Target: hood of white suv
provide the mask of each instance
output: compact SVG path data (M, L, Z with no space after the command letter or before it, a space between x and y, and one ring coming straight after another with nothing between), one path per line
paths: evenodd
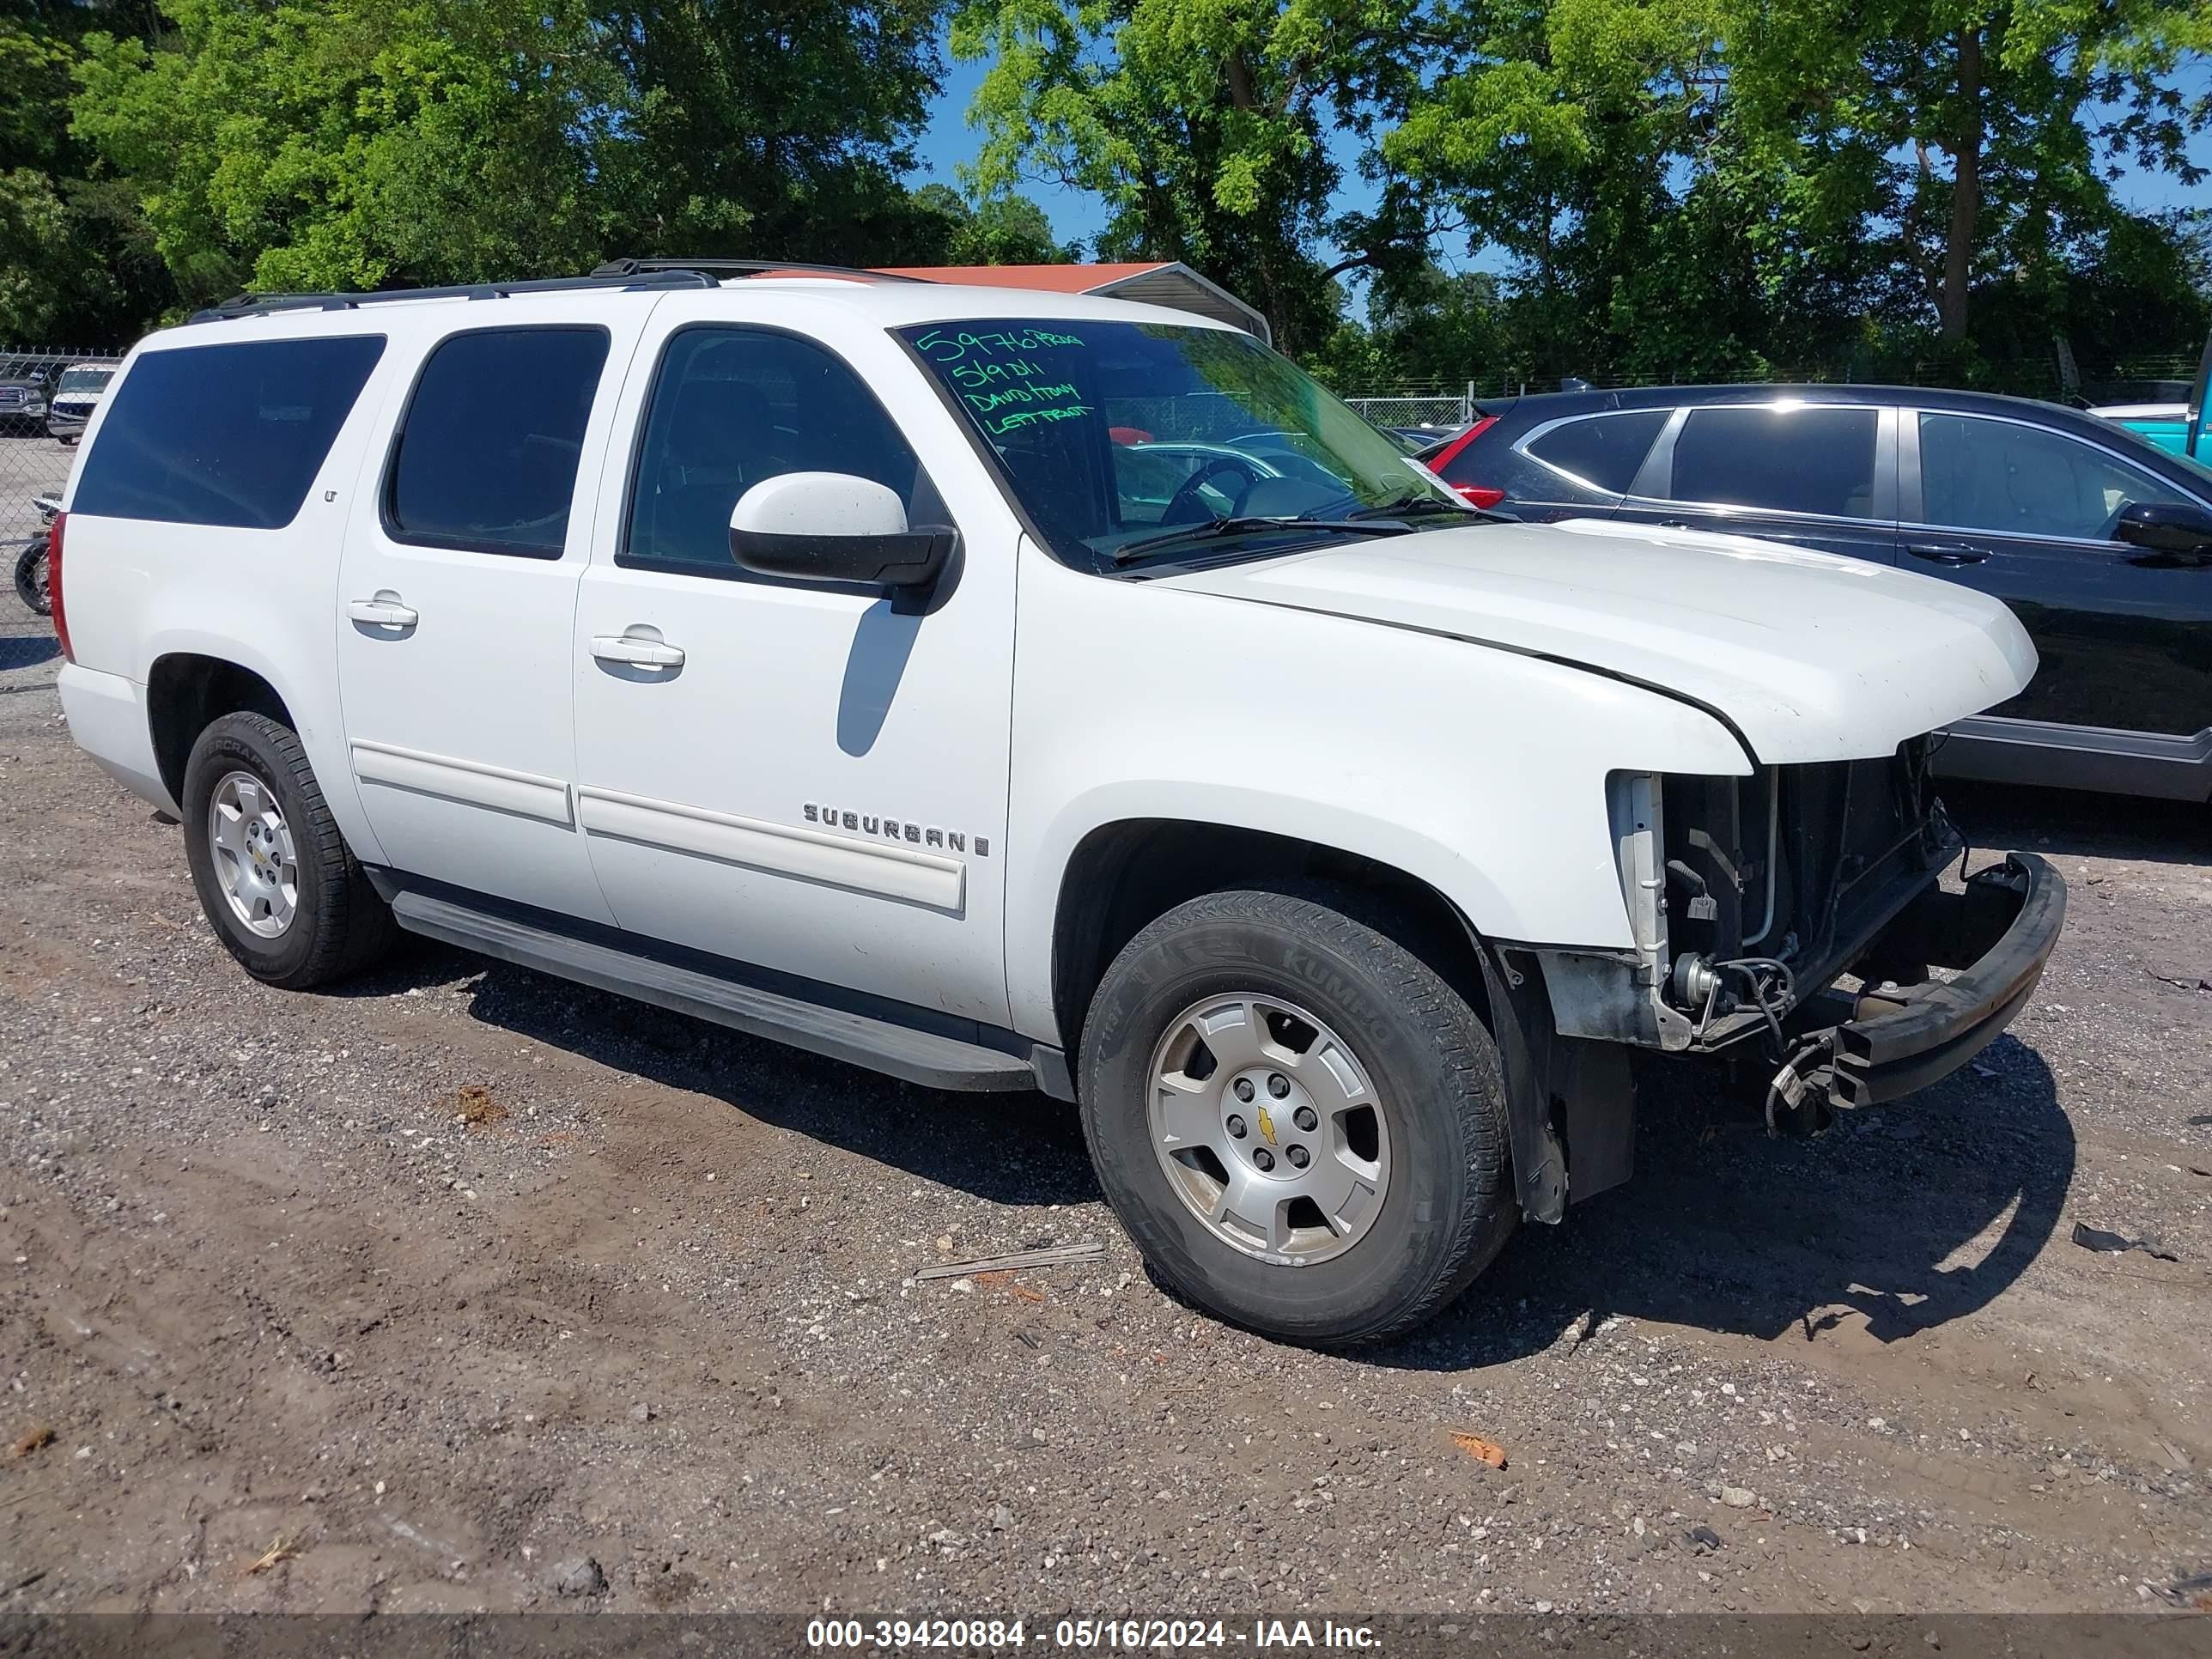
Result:
M1444 635L1578 665L1690 698L1725 715L1766 764L1880 757L1905 741L2013 697L2027 685L2038 660L2024 629L2002 604L1956 585L1883 566L1745 538L1581 520L1548 526L1491 524L1383 538L1162 579L1164 586Z

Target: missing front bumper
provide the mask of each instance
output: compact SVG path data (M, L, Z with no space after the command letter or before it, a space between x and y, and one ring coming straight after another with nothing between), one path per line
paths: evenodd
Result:
M1947 980L1935 977L1851 994L1832 989L1808 1000L1793 1023L1802 1035L1799 1058L1776 1083L1787 1104L1854 1109L1893 1100L1934 1083L1967 1061L2003 1031L2027 1003L2063 930L2067 896L2063 880L2046 860L2031 854L2017 854L1971 878L1960 893L1929 890L1898 917L1869 948L1868 959L1960 970Z

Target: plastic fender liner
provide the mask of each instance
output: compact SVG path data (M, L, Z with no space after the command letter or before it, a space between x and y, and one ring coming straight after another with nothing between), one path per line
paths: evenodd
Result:
M1497 947L1476 939L1507 1093L1508 1127L1518 1195L1525 1218L1555 1224L1568 1205L1626 1182L1632 1173L1634 1135L1634 1086L1626 1050L1619 1044L1559 1036L1536 953Z

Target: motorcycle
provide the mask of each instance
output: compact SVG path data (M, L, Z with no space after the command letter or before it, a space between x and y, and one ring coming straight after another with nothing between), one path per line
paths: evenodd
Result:
M33 501L48 530L34 537L22 550L16 561L15 571L15 591L23 604L35 614L44 617L52 615L49 550L51 527L62 506L58 496L40 495Z

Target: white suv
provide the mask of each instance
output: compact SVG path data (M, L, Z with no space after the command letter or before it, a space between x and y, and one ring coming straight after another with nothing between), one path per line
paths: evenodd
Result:
M125 785L181 818L191 873L214 929L252 975L304 988L362 967L403 927L937 1087L1026 1090L1078 1102L1103 1192L1167 1284L1215 1314L1291 1340L1340 1345L1401 1333L1449 1302L1498 1254L1512 1229L1626 1178L1634 1133L1631 1053L1760 1054L1770 1121L1890 1099L1948 1072L2002 1030L2031 991L2062 924L2063 886L2041 860L2015 856L1945 894L1937 877L1960 842L1928 787L1924 732L2017 694L2034 654L2002 605L1939 580L1749 540L1586 522L1529 526L1473 512L1293 366L1243 333L1175 312L1106 301L704 263L623 262L589 278L449 291L242 300L140 343L94 416L52 545L63 701L76 741Z

